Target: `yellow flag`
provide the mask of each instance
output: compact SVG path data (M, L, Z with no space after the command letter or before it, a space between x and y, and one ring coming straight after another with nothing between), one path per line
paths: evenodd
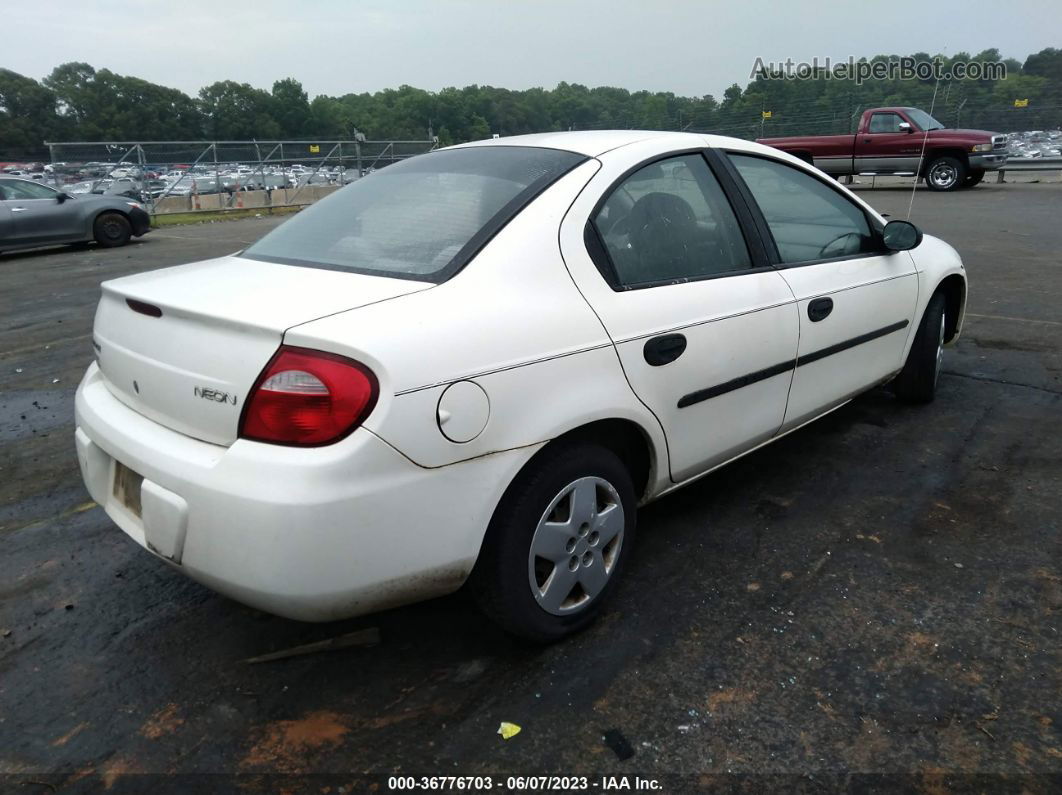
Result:
M768 119L772 118L772 111L768 110L764 110L763 112L762 110L762 118L764 119Z

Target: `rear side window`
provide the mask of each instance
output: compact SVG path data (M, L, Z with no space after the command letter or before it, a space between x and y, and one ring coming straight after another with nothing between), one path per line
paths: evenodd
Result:
M769 227L782 262L792 264L856 255L877 250L866 215L861 208L818 179L796 168L768 158L731 154L730 158L755 199Z
M631 174L609 194L592 220L611 262L619 287L635 287L697 279L751 268L751 260L736 217L720 186L701 155L689 154L654 162Z
M258 260L436 282L442 282L462 267L490 238L540 192L587 158L568 151L527 147L487 146L440 151L411 158L368 175L296 215L243 252L242 256Z

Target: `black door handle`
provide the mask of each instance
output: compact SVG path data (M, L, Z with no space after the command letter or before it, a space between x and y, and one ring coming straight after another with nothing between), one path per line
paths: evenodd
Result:
M826 318L832 311L834 303L832 299L828 297L813 299L808 305L807 312L809 319L813 322L818 322Z
M686 350L687 340L683 334L667 334L650 339L644 344L643 354L647 363L652 366L661 366L676 360Z

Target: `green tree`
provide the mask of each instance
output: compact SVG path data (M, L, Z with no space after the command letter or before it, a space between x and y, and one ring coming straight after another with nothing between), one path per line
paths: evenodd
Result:
M320 134L320 131L311 128L312 116L308 97L300 82L292 78L288 78L274 82L272 90L273 108L272 115L278 126L280 135L287 138L297 138L309 134Z
M274 117L275 101L271 94L248 84L231 81L220 81L200 89L198 105L204 120L204 131L209 138L217 140L277 139L281 134L281 127Z
M56 98L53 92L32 79L9 70L0 68L0 153L34 153L43 150L43 141L59 132L56 108Z

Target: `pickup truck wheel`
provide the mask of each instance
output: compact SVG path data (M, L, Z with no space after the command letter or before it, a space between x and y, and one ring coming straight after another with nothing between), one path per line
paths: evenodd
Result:
M106 212L100 214L95 220L93 230L95 239L101 247L119 247L127 244L132 234L131 226L127 218L119 212Z
M618 579L634 540L637 501L630 474L620 458L609 449L589 442L563 443L545 451L520 474L506 492L490 524L469 585L483 611L510 633L537 643L548 643L578 631L593 621Z
M945 299L943 292L937 292L930 300L918 329L906 362L900 373L892 384L894 392L899 399L911 403L928 403L934 399L937 384L942 365L944 340L946 324Z
M931 161L926 171L925 176L926 185L933 191L948 191L955 190L963 186L966 176L967 169L964 163L955 157L947 156L941 156Z
M985 169L976 169L970 171L963 183L963 188L970 188L976 185L982 181L985 175Z

